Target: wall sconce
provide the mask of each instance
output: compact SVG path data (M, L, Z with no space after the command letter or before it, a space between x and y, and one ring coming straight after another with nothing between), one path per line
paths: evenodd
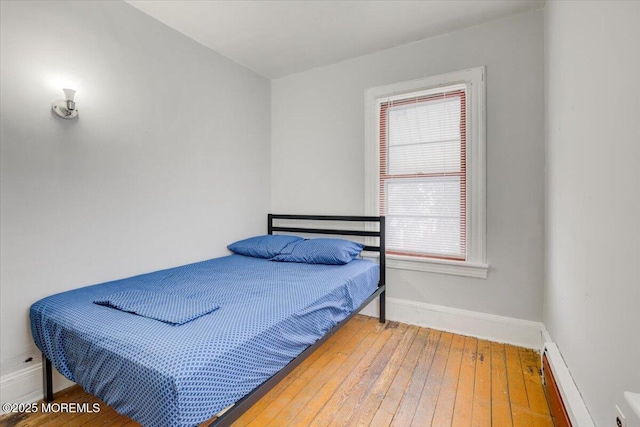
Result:
M52 110L60 117L67 119L72 119L78 116L78 111L76 108L76 104L74 100L76 89L75 85L69 84L63 90L65 95L65 99L61 99L53 102L52 106Z

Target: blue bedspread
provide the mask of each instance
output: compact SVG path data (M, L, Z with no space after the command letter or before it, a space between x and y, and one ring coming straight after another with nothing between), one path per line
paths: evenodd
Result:
M36 345L62 374L116 409L146 426L192 426L208 419L264 382L356 308L377 288L378 266L371 261L359 260L340 266L282 263L236 255L198 263L70 291L42 299L31 306L31 328ZM182 325L173 325L98 305L92 302L126 290L163 291L181 297L213 302L221 308Z

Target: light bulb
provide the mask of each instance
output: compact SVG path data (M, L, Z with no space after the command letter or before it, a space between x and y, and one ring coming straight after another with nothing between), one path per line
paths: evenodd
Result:
M63 88L63 92L65 93L65 99L68 101L74 101L74 99L76 91L75 89L67 88Z

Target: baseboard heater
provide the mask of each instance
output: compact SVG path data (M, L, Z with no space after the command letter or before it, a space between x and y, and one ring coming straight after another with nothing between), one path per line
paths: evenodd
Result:
M542 357L543 373L543 378L545 389L551 412L556 427L596 427L588 411L573 379L556 344L548 341L544 346Z

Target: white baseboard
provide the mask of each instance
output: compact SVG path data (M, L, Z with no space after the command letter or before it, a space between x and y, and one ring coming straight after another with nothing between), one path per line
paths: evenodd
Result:
M42 385L42 364L35 364L35 365L25 368L8 375L3 376L0 380L0 400L2 404L9 403L29 403L37 400L43 398ZM39 379L40 387L36 385Z
M550 335L543 323L542 332L543 343L552 342L551 336ZM544 348L544 343L541 351L541 355Z
M553 375L560 392L561 397L573 426L580 427L595 427L594 423L579 391L561 354L556 344L552 342L545 342L543 352L546 353Z
M43 399L43 382L42 363L38 363L4 376L0 380L0 404L11 403L31 403ZM54 392L70 387L75 384L54 370L53 380Z
M540 322L530 321L431 304L386 297L386 319L479 338L538 350L542 350L544 325ZM378 302L377 298L360 313L374 317L378 317Z

